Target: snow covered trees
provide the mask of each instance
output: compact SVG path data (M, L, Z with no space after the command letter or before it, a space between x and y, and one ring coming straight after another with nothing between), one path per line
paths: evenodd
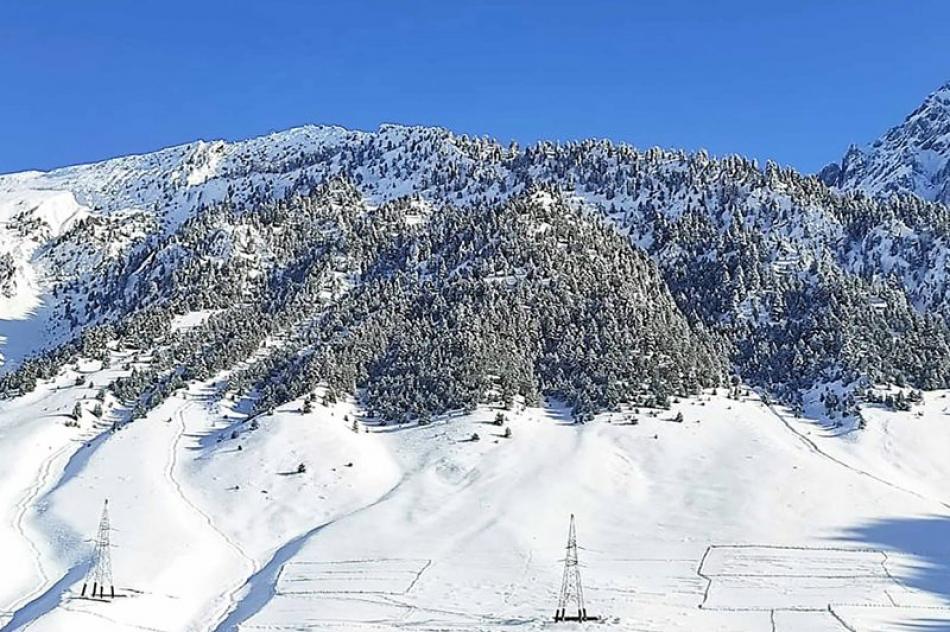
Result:
M581 416L631 400L666 403L671 393L685 394L720 381L725 367L713 346L680 316L654 266L614 230L568 206L549 193L540 190L503 205L474 209L445 208L425 225L408 228L404 222L405 204L386 205L360 216L345 234L349 246L371 258L352 264L365 270L359 284L315 319L302 354L289 348L277 356L268 374L252 369L261 407L282 403L324 384L328 392L361 389L367 405L385 419L423 419L446 410L470 408L482 402L520 397L533 404L542 392L568 401Z
M645 152L607 142L542 143L523 149L434 130L395 128L330 147L264 159L251 153L222 169L228 194L195 206L182 224L164 232L136 217L133 246L115 258L100 258L96 284L71 280L56 287L55 311L73 337L0 376L0 392L10 395L30 390L80 356L107 360L113 348L155 351L108 387L123 406L141 415L187 384L230 370L229 385L237 398L248 398L263 411L313 392L324 392L323 404L354 393L383 420L426 420L449 409L470 409L482 402L536 404L544 394L569 402L580 421L624 403L665 408L675 399L735 377L732 393L739 396L739 379L793 405L814 384L904 383L925 389L950 384L950 297L942 264L950 228L950 211L911 197L878 202L857 195L840 197L816 180L770 164L762 170L751 160L653 149ZM79 223L50 246L59 254L111 231L116 220L100 218ZM178 316L197 310L211 314L189 329L172 326ZM845 399L831 405L837 415L851 410Z

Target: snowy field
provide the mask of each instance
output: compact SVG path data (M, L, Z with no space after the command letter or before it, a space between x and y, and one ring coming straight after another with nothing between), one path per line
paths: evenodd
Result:
M511 438L491 422L498 411L487 408L420 427L365 426L349 402L303 414L297 402L256 420L257 430L209 384L193 387L115 433L110 420L85 415L78 428L64 425L77 400L88 405L97 390L120 370L80 365L32 394L0 404L0 557L0 629L42 631L195 630L480 630L601 629L660 632L950 630L950 396L929 392L918 414L867 409L868 429L841 436L749 397L739 402L711 393L664 410L606 414L585 425L571 425L567 412L552 401L544 408L507 412ZM600 622L553 624L570 513L575 513L588 612ZM80 600L104 498L109 498L113 566L117 597L111 601Z

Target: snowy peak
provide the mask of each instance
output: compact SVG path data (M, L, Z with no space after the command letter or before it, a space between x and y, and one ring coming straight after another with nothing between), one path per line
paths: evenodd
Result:
M874 196L887 197L895 193L911 193L928 200L946 203L950 202L950 81L933 93L899 125L891 129L869 146L862 148L852 146L839 164L828 165L820 174L822 180L845 191L861 191Z
M220 200L228 187L203 186L213 181L245 179L252 174L274 174L292 170L301 159L329 149L360 142L368 134L338 127L309 125L236 142L201 140L148 153L119 157L96 163L66 167L45 172L34 171L0 176L0 191L41 190L68 190L74 192L81 203L109 212L129 210L148 210L159 205L167 215L193 205L198 192Z

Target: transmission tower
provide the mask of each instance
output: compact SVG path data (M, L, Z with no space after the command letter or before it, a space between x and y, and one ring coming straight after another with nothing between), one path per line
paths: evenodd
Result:
M556 621L585 621L589 619L585 606L578 559L574 515L571 513L569 531L562 583L560 591L558 604L554 619ZM566 614L570 604L576 604L577 612L576 616Z
M98 529L94 554L93 565L91 571L83 585L81 596L86 597L87 585L91 580L92 588L90 598L113 599L115 595L112 574L110 547L110 525L108 511L108 501L106 498ZM105 590L108 585L108 592Z

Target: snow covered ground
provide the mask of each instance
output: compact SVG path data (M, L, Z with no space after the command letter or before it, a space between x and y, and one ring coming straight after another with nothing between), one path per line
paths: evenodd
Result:
M109 420L85 415L78 428L64 425L76 400L87 400L118 371L90 363L23 397L0 404L0 629L61 630L527 630L551 628L570 513L576 514L588 611L603 618L599 623L557 624L556 628L676 631L950 630L950 396L929 392L919 414L867 409L868 429L841 436L749 397L741 402L712 394L676 404L673 411L607 414L586 425L573 425L558 404L508 413L511 438L491 422L498 411L488 408L411 428L364 426L350 402L302 413L296 403L250 421L215 394L215 383L195 386L115 433ZM110 602L79 599L104 498L109 499L114 577L119 597Z

